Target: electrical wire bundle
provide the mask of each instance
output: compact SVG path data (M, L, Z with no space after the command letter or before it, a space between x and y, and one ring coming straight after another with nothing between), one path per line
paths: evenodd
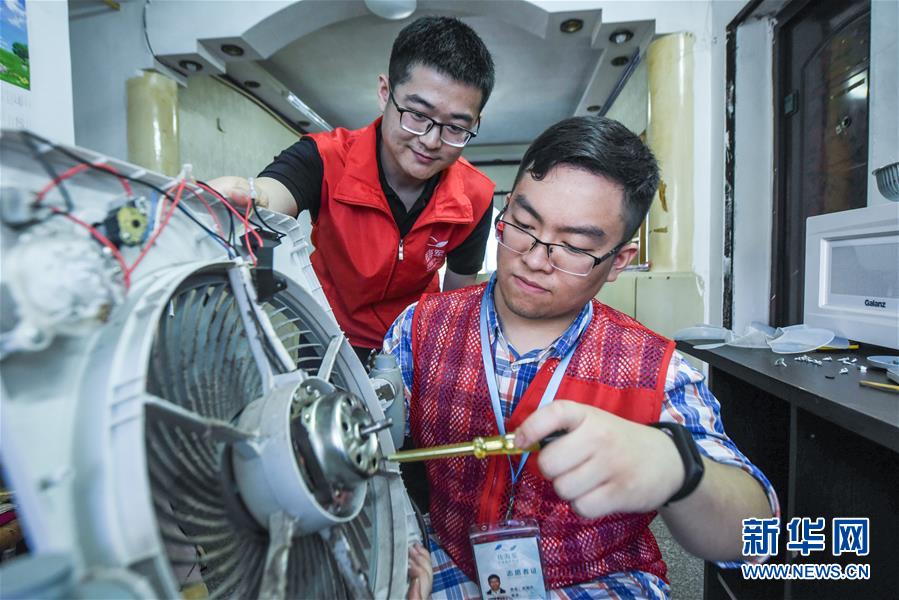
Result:
M52 190L58 189L65 207L46 206L52 215L60 215L88 231L92 237L109 250L122 271L125 290L130 288L133 273L149 252L170 221L175 211L179 211L225 249L230 259L240 255L235 238L235 217L245 230L243 239L246 252L255 267L258 261L253 250L254 242L257 248L263 246L263 239L259 232L263 227L280 239L284 234L271 227L256 209L255 193L243 213L236 208L221 194L204 182L190 179L189 170L185 169L164 189L140 178L123 174L110 165L100 162L88 162L74 153L31 132L24 132L34 155L51 179L37 194L32 206L39 207ZM128 200L135 198L132 182L148 187L156 193L149 208L147 231L141 241L142 249L134 262L128 265L118 246L96 227L74 215L74 204L63 182L85 171L93 171L119 179ZM77 163L58 176L35 143L35 141L55 149ZM215 225L215 231L204 225L182 202L185 193L192 194L203 206L210 215ZM226 208L229 220L229 231L227 236L215 211L204 196L204 192ZM259 224L253 220L254 212Z

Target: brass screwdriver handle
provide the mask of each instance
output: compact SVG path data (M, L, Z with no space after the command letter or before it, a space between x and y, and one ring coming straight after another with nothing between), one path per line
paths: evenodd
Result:
M401 451L387 457L387 460L397 462L411 462L461 456L474 456L481 459L491 455L508 454L519 454L523 451L515 447L513 434L484 437L476 437L470 442L444 445Z
M525 452L536 452L548 443L558 438L560 434L552 434L540 442L525 448L518 448L515 444L515 433L508 433L503 435L480 437L474 438L471 442L467 442L399 451L387 457L387 461L400 462L413 462L462 456L473 456L479 459L494 455L519 455Z

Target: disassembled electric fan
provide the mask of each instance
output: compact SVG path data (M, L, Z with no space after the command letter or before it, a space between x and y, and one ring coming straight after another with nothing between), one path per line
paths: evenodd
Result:
M293 598L401 597L406 594L407 546L419 532L396 466L380 460L395 449L383 410L401 407L402 384L397 370L383 369L377 392L334 320L309 261L309 248L294 219L266 211L236 209L191 177L187 167L175 180L80 149L61 147L26 132L2 133L2 275L0 321L0 366L2 370L2 462L8 484L14 491L33 557L13 560L4 577L4 596L171 597L181 596Z

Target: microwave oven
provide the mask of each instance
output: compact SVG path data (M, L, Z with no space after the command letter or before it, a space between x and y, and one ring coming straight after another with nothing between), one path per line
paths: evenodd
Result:
M889 203L811 217L806 220L806 260L804 310L804 322L808 325L830 329L837 335L852 340L899 350L899 203Z

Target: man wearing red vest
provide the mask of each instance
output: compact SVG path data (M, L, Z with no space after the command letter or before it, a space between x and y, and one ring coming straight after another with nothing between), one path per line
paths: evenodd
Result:
M437 270L447 262L443 290L450 290L474 283L482 264L489 231L494 183L461 157L463 147L477 135L481 113L494 85L494 66L489 52L477 34L460 20L443 17L423 17L404 27L394 42L387 75L378 76L378 99L382 116L361 130L341 129L306 136L278 156L253 182L259 204L292 216L308 209L312 220L313 266L340 326L362 359L381 344L386 330L400 312L423 293L439 291ZM221 193L245 206L249 199L250 183L242 177L221 177L210 183Z
M529 460L498 456L481 459L461 457L426 463L431 489L430 516L435 598L479 598L478 576L484 565L475 562L468 530L473 525L494 525L510 519L537 521L543 580L553 598L667 598L670 594L664 561L648 525L659 512L681 546L704 559L728 564L742 559L741 520L779 516L778 500L769 482L724 433L717 403L698 374L674 349L674 343L593 299L605 282L614 281L638 250L630 240L647 212L660 180L655 159L639 139L616 121L592 116L564 120L545 131L525 153L513 190L496 224L498 270L489 283L442 294L429 294L403 312L388 333L383 347L399 359L407 389L408 426L418 447L471 441L474 437L514 432L517 447L525 448L556 432L564 433ZM518 576L517 563L502 573Z

